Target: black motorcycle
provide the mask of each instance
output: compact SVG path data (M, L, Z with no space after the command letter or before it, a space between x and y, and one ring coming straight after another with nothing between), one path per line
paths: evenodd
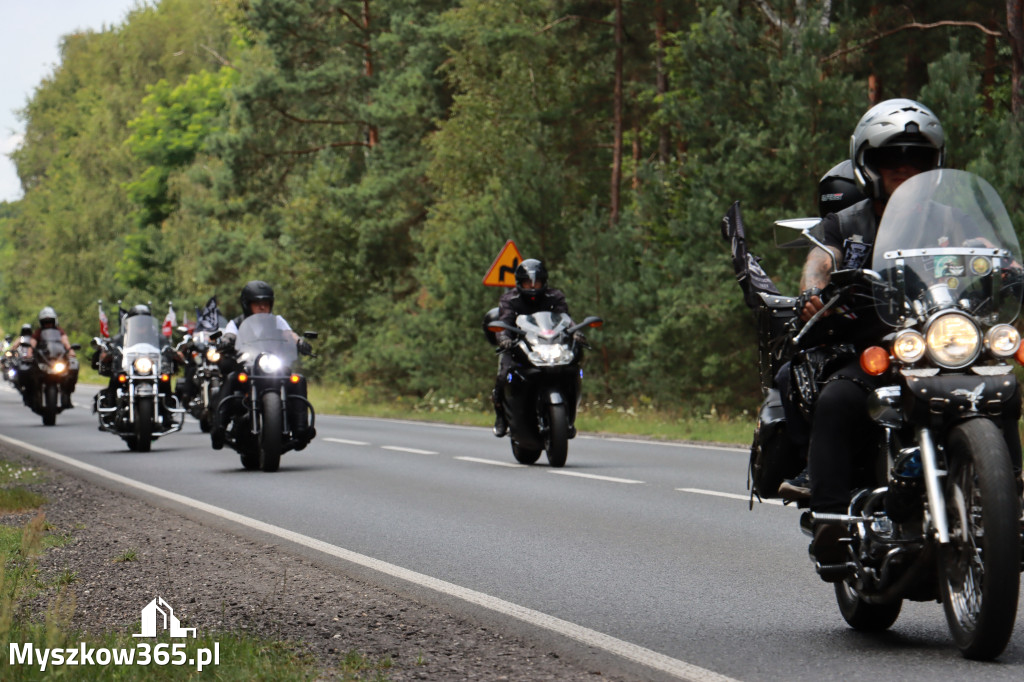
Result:
M484 326L489 340L496 344L495 333L504 332L517 336L517 342L511 349L498 351L512 353L513 364L504 381L501 402L509 428L513 455L519 463L534 464L544 450L551 467L563 467L567 461L568 441L576 436L575 422L581 391L583 346L576 341L575 333L587 327L600 327L604 322L598 317L588 317L575 326L567 314L544 312L518 316L515 327L497 320L497 309L492 309L485 318Z
M186 364L184 376L177 381L175 393L188 412L198 421L203 433L209 432L212 424L214 400L222 384L222 377L219 366L221 355L211 337L212 331L195 331L186 335L176 349L184 357Z
M219 401L220 418L232 420L226 431L224 443L239 453L244 468L273 472L279 469L281 456L288 451L305 449L315 433L315 411L305 394L305 378L294 371L298 361L298 349L290 332L277 328L277 316L272 314L253 314L243 320L239 326L233 353L222 346L221 370L227 377L222 390L231 392ZM303 335L310 340L317 337L316 332L307 331ZM221 338L221 331L211 335L215 340Z
M819 575L834 583L840 613L857 630L883 630L895 623L904 600L942 602L951 634L965 658L993 659L1003 651L1012 633L1017 609L1022 558L1021 496L1003 429L1004 413L1015 414L1020 397L1012 362L1024 360L1019 331L1014 328L1024 294L1024 271L1019 243L1002 202L987 182L967 172L944 170L923 173L905 182L890 198L877 233L871 269L835 271L823 295L827 310L800 326L792 312L793 299L763 293L760 297L762 384L767 392L756 427L751 463L753 490L768 498L783 475L792 475L801 465L788 443L778 392L769 379L782 361L791 361L795 378L804 373L804 392L795 380L791 396L796 403L813 400L815 382L827 375L828 354L852 352L827 348L819 333L828 320L867 301L890 331L876 345L860 352L861 368L885 381L869 395L868 411L877 428L876 448L863 458L847 514L804 513L800 528L810 536L819 524L841 524L850 534L844 562L816 566ZM816 350L826 355L808 359Z
M132 451L149 452L155 439L180 431L183 425L185 410L171 390L171 377L177 369L173 349L163 344L157 319L149 315L135 315L124 319L123 341L119 344L113 339L93 338L93 344L107 360L98 364L99 373L110 378L109 387L98 392L94 400L94 410L98 415L99 429L120 436Z
M6 352L5 377L20 393L26 406L30 406L31 394L29 382L33 363L32 359L30 337L24 335L19 337Z
M33 354L33 360L29 370L31 374L27 384L31 393L27 403L35 413L41 416L44 425L51 426L55 424L57 415L65 409L61 397L62 392L70 393L71 387L77 378L78 366L77 357L70 356L62 341L62 334L58 329L47 328L40 330L40 336ZM71 348L76 351L81 348L80 344L72 344Z

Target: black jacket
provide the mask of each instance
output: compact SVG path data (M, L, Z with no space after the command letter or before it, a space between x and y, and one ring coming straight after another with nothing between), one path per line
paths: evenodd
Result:
M499 301L499 320L508 324L514 326L519 315L527 315L545 311L555 313L569 314L566 298L563 292L557 289L546 288L543 292L531 299L521 295L517 289L512 289L502 295ZM503 332L498 334L499 340L505 334Z

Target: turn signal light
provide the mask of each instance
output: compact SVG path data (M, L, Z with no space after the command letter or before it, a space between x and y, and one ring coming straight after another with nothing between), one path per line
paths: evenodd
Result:
M245 383L248 381L249 377L246 373L239 373L237 378L240 383Z
M1020 365L1024 365L1024 344L1022 344L1015 353L1014 356Z
M126 374L119 374L117 378L118 382L123 384L127 382L128 378Z
M877 376L882 374L889 368L890 360L888 352L883 348L876 346L872 346L863 351L860 358L860 366L868 375Z
M291 383L296 384L300 382L301 381L301 377L300 376L296 374L291 374L290 379Z

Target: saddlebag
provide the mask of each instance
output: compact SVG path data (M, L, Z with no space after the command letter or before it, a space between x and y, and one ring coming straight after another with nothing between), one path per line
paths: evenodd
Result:
M751 451L748 474L748 488L761 499L778 498L778 489L783 480L795 476L802 470L804 463L788 435L782 403L778 390L772 388L761 405Z

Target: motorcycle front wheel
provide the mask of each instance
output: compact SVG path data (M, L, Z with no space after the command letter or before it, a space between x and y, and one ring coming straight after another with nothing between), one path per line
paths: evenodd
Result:
M545 439L545 449L550 467L557 468L564 467L567 461L568 447L568 423L565 404L548 404L548 429Z
M54 384L47 384L43 390L42 420L44 426L51 426L55 425L58 408L57 404L58 398L58 387Z
M262 413L261 418L261 430L259 440L259 449L260 469L265 472L274 472L278 470L283 449L283 411L280 394L268 390L261 398Z
M1019 596L1020 558L1019 506L1008 452L1002 433L990 419L969 419L951 429L947 440L946 455L948 472L944 484L945 505L949 525L950 543L939 548L939 580L941 597L949 629L963 656L970 659L990 660L1002 653L1012 634Z
M531 465L537 462L541 454L541 450L525 448L514 441L512 441L512 449L513 455L517 462L522 464Z
M133 428L134 434L128 442L129 448L139 452L151 452L154 416L154 402L152 398L139 398L136 403Z

